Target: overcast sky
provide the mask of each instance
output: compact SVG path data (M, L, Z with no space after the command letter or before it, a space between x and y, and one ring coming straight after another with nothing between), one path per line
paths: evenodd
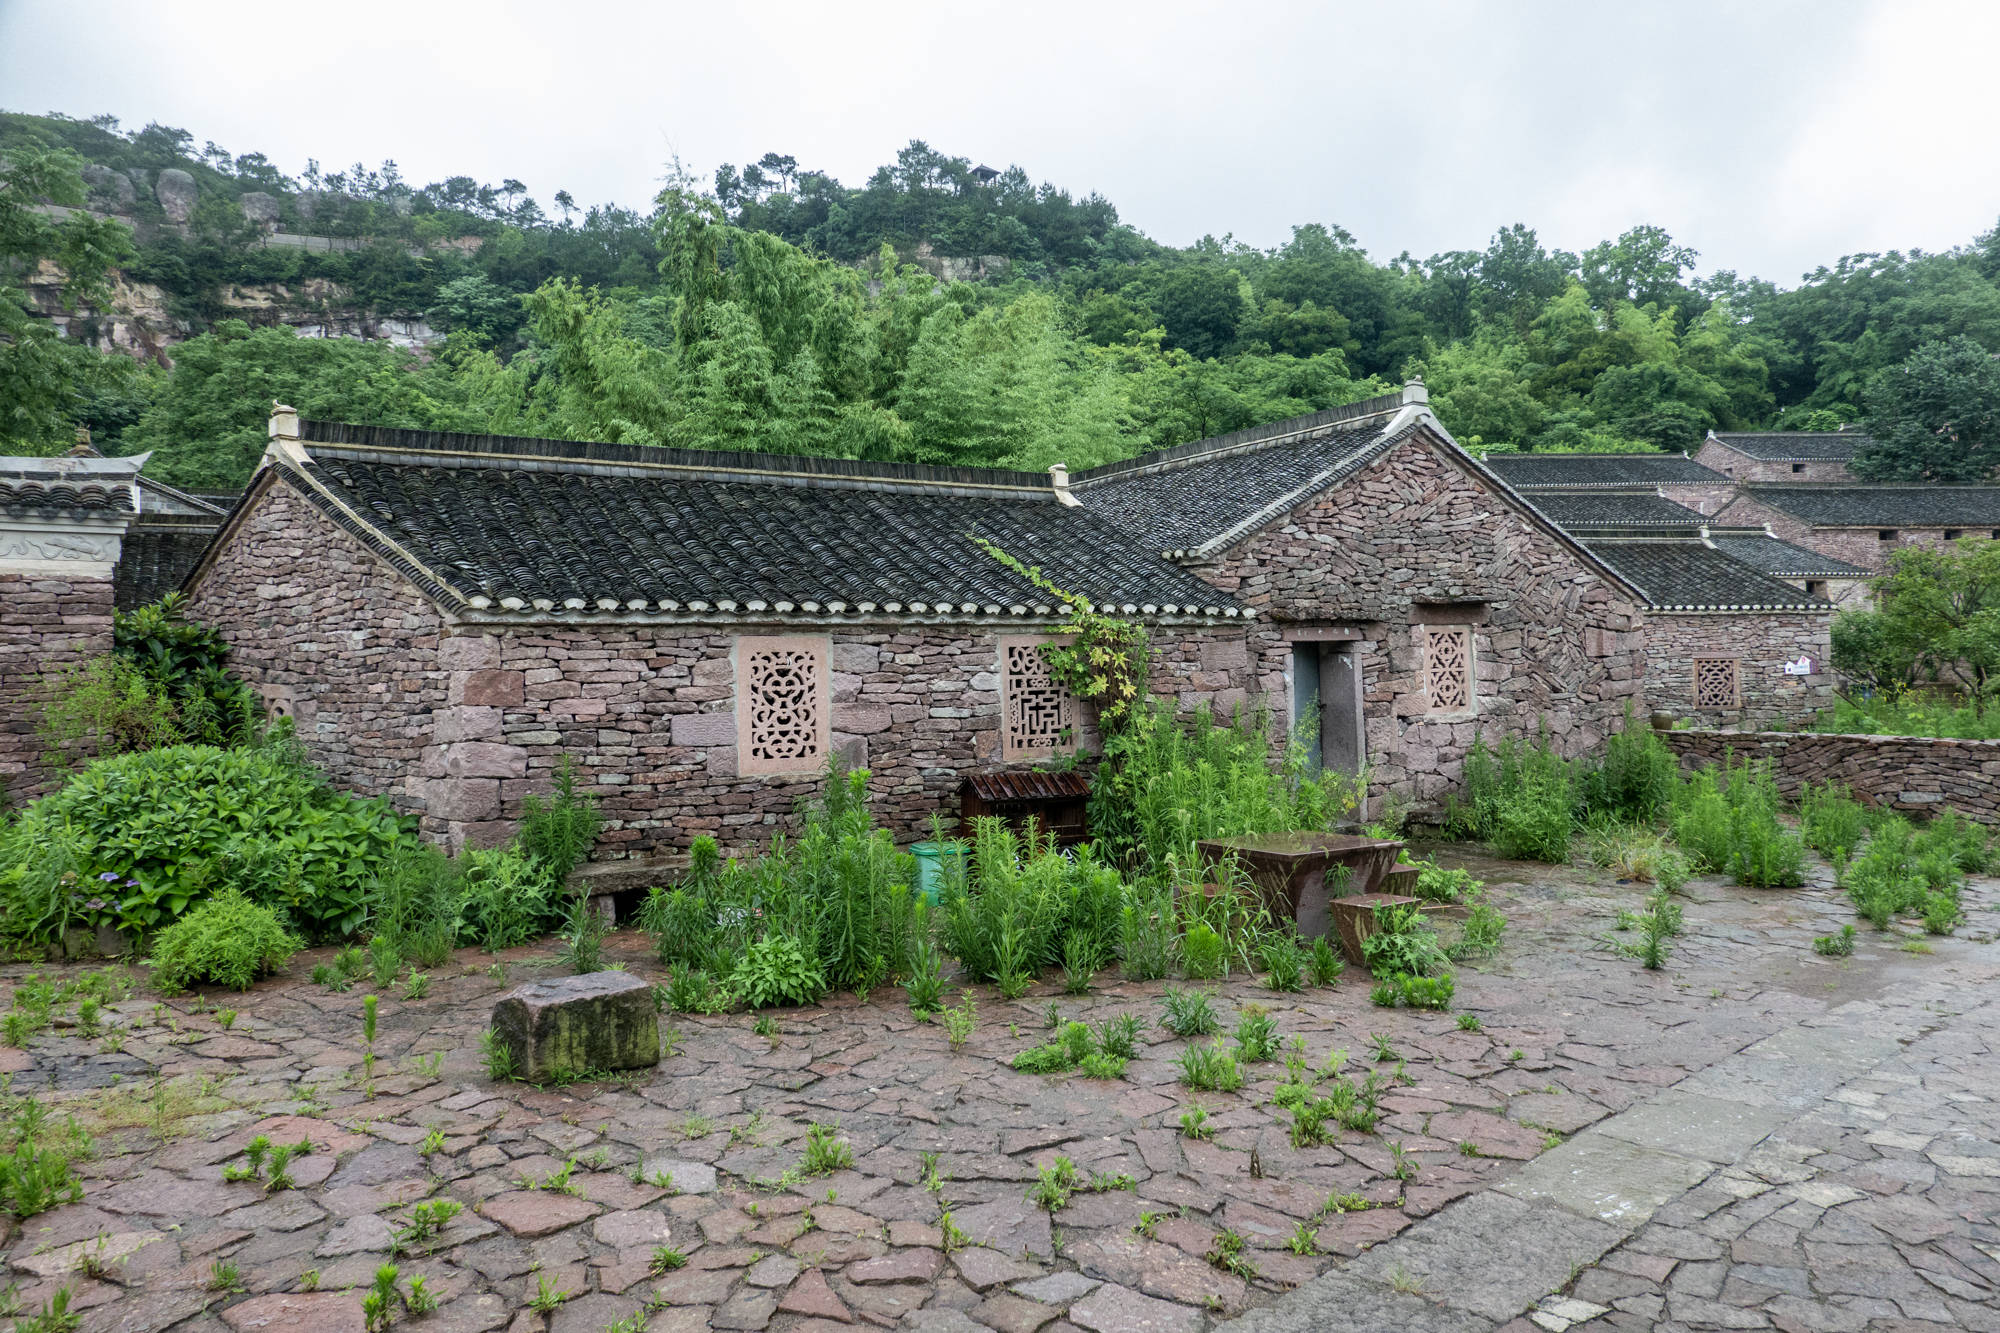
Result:
M287 171L393 158L416 184L454 174L523 180L544 205L565 187L580 201L645 205L674 152L705 180L716 165L780 151L856 185L908 139L1114 201L1126 221L1171 245L1212 233L1267 247L1308 221L1345 225L1377 258L1483 246L1496 227L1523 220L1550 244L1578 250L1637 223L1657 223L1701 252L1703 270L1732 269L1786 283L1846 252L1962 244L2000 219L1999 7L1988 0L1755 0L1606 3L1602 0L1413 0L1368 4L1151 3L849 4L349 0L308 6L253 0L0 0L0 108L164 121L239 153L260 149Z

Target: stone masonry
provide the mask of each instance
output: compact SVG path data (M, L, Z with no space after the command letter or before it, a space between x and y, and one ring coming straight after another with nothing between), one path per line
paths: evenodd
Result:
M38 733L40 709L48 696L43 679L69 665L110 652L112 642L113 587L111 578L0 573L0 807L9 800L22 805L51 786L54 773L42 762L44 744Z
M1770 760L1781 797L1795 802L1803 782L1840 782L1872 805L1928 816L1946 805L1983 822L2000 822L2000 741L1821 733L1755 733L1702 729L1657 732L1688 767L1722 762L1726 754L1740 760Z
M1511 506L1437 445L1419 437L1393 448L1344 483L1234 547L1201 575L1282 625L1342 625L1358 627L1370 767L1376 787L1428 801L1454 785L1476 733L1532 732L1543 718L1564 753L1588 751L1617 726L1627 703L1640 710L1645 664L1638 609L1630 593L1570 545ZM1429 713L1424 677L1424 622L1456 618L1474 622L1478 696L1473 712L1439 719Z
M480 625L451 622L357 542L280 482L272 485L211 560L191 599L190 614L216 627L235 647L232 664L276 712L292 715L314 759L343 787L389 796L399 809L421 815L426 834L450 845L494 845L512 835L526 795L545 790L563 753L575 757L607 820L596 859L674 859L700 834L716 836L730 849L759 845L793 822L798 806L821 789L817 773L745 777L738 772L733 628L636 623L595 625ZM829 638L833 742L847 764L871 769L872 808L902 838L921 835L934 811L951 812L963 772L1000 762L999 635L1057 628L1012 620L1000 627L903 624L800 627ZM1285 650L1276 630L1255 621L1226 628L1161 629L1156 635L1153 688L1182 705L1255 706L1284 689Z
M1815 710L1832 706L1834 689L1826 664L1830 649L1829 619L1823 614L1770 612L1750 614L1710 613L1672 613L1655 610L1648 615L1644 633L1647 658L1646 695L1650 708L1709 724L1792 723ZM1740 705L1734 708L1696 708L1692 664L1697 657L1728 657L1738 661ZM1816 671L1809 675L1787 675L1783 667L1803 657L1810 659Z

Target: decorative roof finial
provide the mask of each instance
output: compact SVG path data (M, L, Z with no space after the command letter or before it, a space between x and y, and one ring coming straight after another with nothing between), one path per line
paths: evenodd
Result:
M1428 391L1421 376L1412 376L1404 385L1402 395L1403 405L1428 405Z
M276 440L299 440L299 415L293 407L274 401L268 425L269 438Z
M1070 507L1081 507L1083 503L1071 493L1066 465L1058 462L1048 468L1056 498L1060 504Z

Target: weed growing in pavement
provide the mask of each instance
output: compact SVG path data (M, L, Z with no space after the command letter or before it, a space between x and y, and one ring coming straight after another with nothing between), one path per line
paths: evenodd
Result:
M1854 952L1856 932L1854 926L1850 923L1843 925L1838 933L1826 936L1814 937L1813 948L1818 955L1829 957L1848 957Z
M808 1127L805 1152L800 1169L805 1175L822 1175L851 1168L854 1162L853 1148L846 1140L835 1138L835 1129L816 1122Z
M1188 1038L1211 1035L1218 1030L1219 1022L1208 995L1202 992L1170 987L1162 998L1162 1014L1158 1024L1178 1037Z

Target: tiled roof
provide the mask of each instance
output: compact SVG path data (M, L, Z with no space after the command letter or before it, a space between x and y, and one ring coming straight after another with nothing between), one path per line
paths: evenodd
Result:
M1856 449L1870 442L1870 437L1860 431L1834 432L1717 432L1712 436L1719 442L1756 460L1779 462L1844 461L1850 460Z
M147 515L162 514L186 515L219 519L227 515L234 502L233 496L224 504L196 493L181 490L142 475L138 478L142 497L142 508Z
M1086 508L1061 505L1047 475L382 430L303 423L305 492L435 595L462 598L476 609L571 614L622 612L834 616L846 613L997 616L1047 612L1054 599L988 555L974 539L984 537L1065 589L1106 605L1160 614L1241 615L1241 606Z
M1718 549L1767 575L1782 578L1869 578L1873 571L1762 533L1739 535L1730 535L1711 532L1710 540Z
M1486 468L1518 490L1536 490L1549 487L1572 489L1579 487L1694 484L1729 484L1730 478L1679 454L1524 453L1520 454L1490 454L1481 461Z
M148 514L124 534L113 580L115 606L125 611L150 602L177 588L200 560L221 520L206 517L173 515L164 518Z
M1622 542L1591 540L1588 548L1646 593L1649 605L1656 610L1827 610L1828 604L1699 541L1644 541Z
M1535 491L1527 498L1555 523L1566 528L1633 527L1673 526L1694 529L1705 521L1699 512L1650 492L1592 491Z
M94 454L87 456L33 457L0 457L0 508L18 513L86 513L111 514L134 512L133 482L149 455L110 459Z
M1142 539L1153 550L1178 553L1200 551L1255 525L1271 508L1358 469L1390 442L1386 427L1403 405L1402 397L1391 395L1168 449L1078 474L1071 480L1075 493L1088 509Z
M10 510L132 512L130 486L122 484L108 484L93 481L79 482L14 478L0 475L0 507Z
M1861 485L1804 486L1773 484L1747 486L1746 493L1755 501L1818 526L1890 527L1906 528L1947 527L2000 527L2000 487L1958 486L1895 486Z

